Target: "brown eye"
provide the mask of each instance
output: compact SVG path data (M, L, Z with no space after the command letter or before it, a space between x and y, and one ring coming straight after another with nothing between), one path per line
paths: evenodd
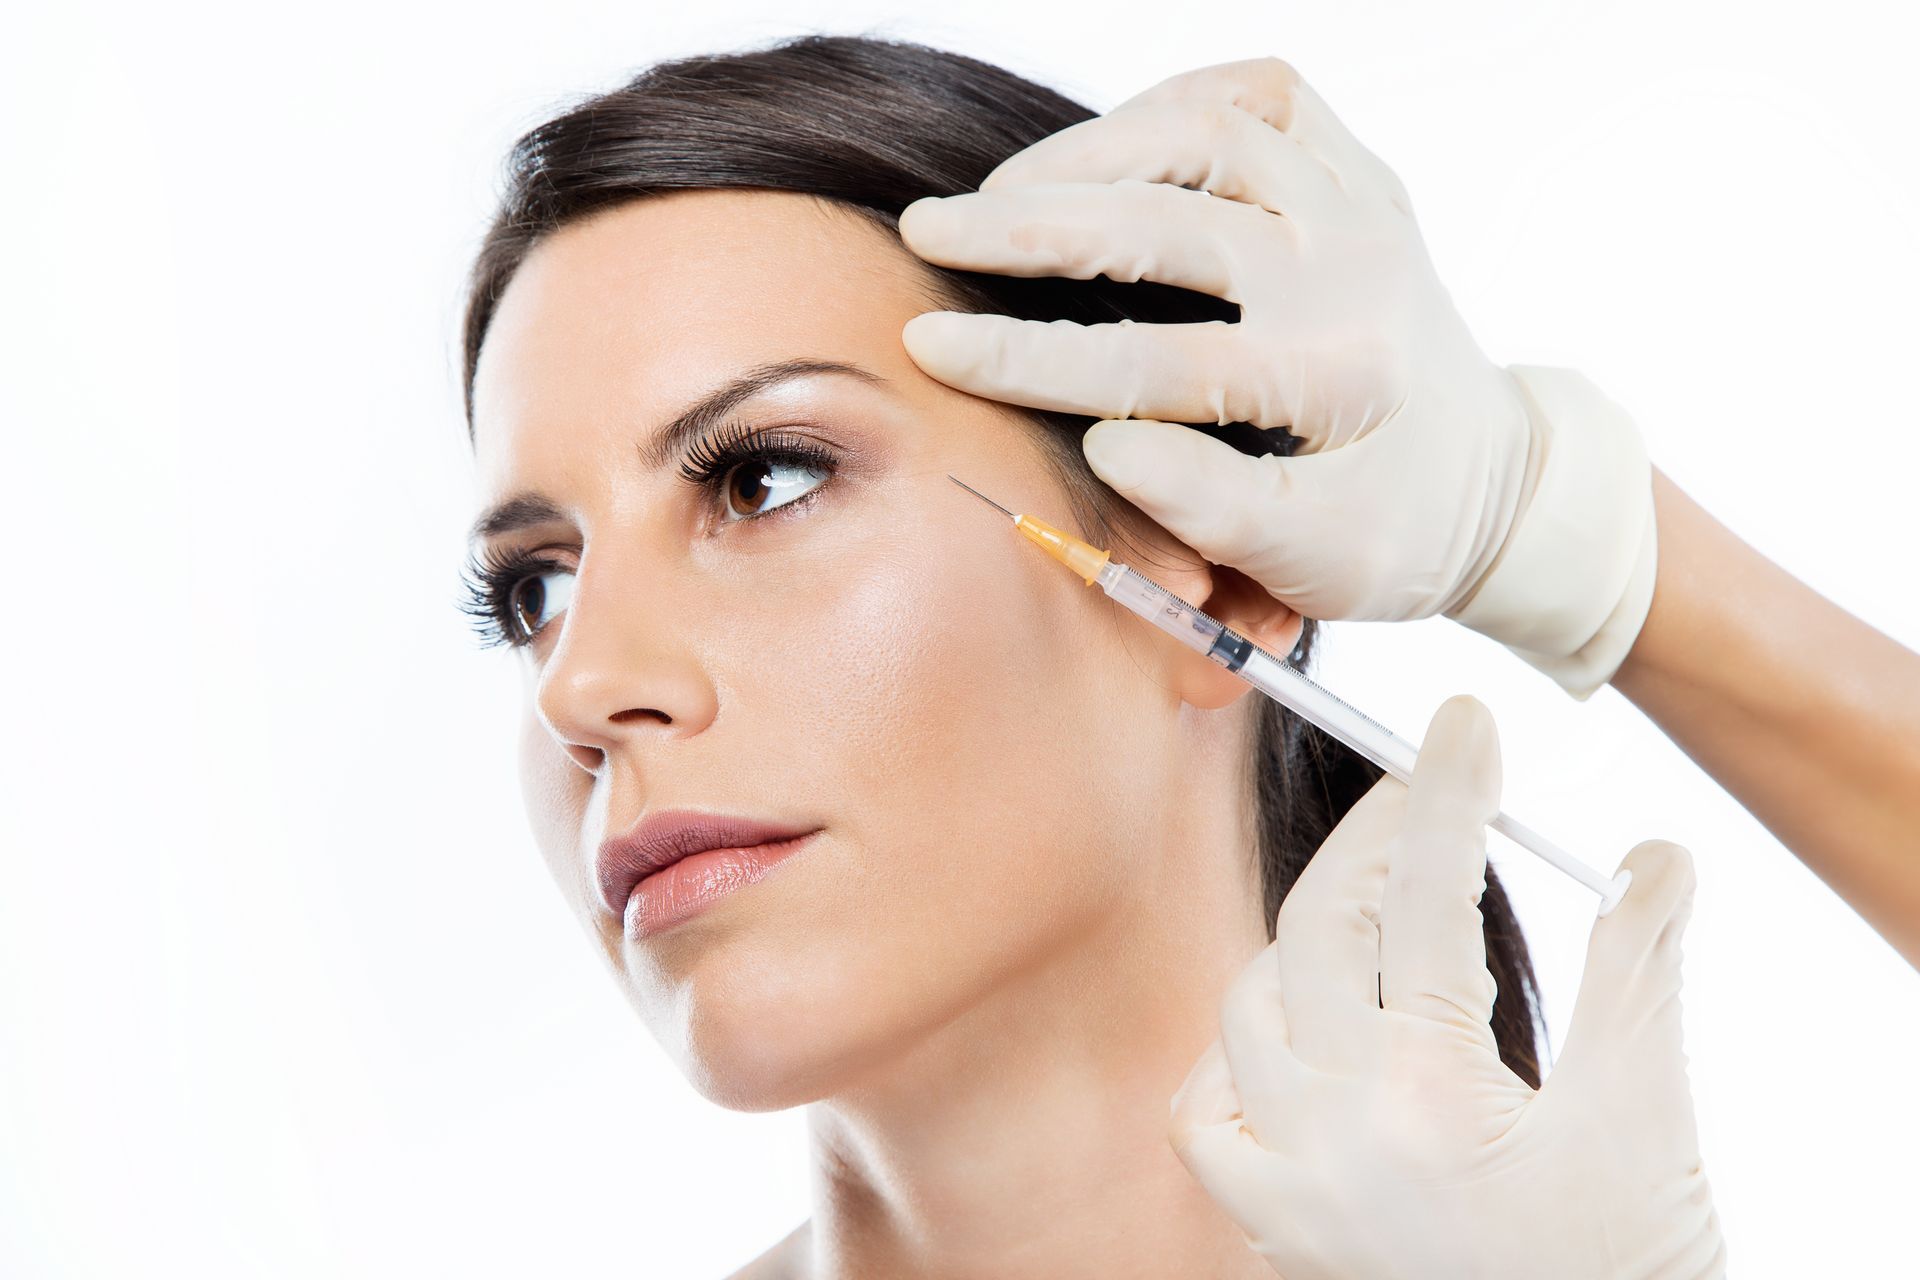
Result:
M724 478L729 520L750 519L787 504L804 495L828 477L823 468L771 460L754 460L738 464Z
M510 592L509 603L515 621L527 636L536 635L558 612L563 611L571 595L572 571L557 571L550 574L536 574L521 579ZM549 591L545 583L548 578L565 579L565 586L556 591Z

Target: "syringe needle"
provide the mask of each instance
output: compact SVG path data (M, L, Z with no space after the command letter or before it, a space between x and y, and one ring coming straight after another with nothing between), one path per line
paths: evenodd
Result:
M1011 519L1017 520L1018 516L993 501L964 483L960 481L949 473L947 477L966 490L982 500L993 506Z

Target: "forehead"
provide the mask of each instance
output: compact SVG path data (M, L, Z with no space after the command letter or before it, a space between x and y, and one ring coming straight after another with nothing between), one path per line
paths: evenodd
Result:
M770 191L689 191L635 200L559 230L537 245L519 266L494 313L476 370L474 390L475 446L482 459L502 466L524 432L556 428L621 430L662 421L708 390L748 367L801 356L861 363L892 379L915 373L899 337L906 319L933 306L927 275L895 237L848 210L806 196Z

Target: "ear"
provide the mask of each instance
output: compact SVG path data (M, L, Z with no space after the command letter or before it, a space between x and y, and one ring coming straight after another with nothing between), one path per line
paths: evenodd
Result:
M1241 571L1209 563L1186 578L1195 594L1183 596L1210 616L1280 658L1285 658L1298 642L1304 623L1303 617ZM1170 673L1183 701L1203 709L1219 709L1256 690L1247 681L1201 653L1175 645L1169 646L1177 651Z

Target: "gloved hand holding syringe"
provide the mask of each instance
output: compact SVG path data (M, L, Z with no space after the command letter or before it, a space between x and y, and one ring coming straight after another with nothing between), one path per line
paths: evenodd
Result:
M948 477L1010 518L1021 533L1118 603L1209 658L1369 758L1401 781L1411 783L1417 752L1413 746L1264 649L1131 568L1112 560L1109 553L1031 516L1010 511L953 476ZM1598 915L1606 916L1625 894L1633 873L1623 868L1611 880L1501 810L1488 824L1601 896Z
M1447 618L1496 641L1581 700L1613 680L1649 619L1659 559L1650 460L1632 416L1574 369L1494 364L1480 349L1435 273L1399 177L1355 138L1288 64L1266 57L1187 71L1007 158L971 192L913 202L898 219L903 240L920 258L952 270L1158 283L1237 304L1238 321L1094 324L957 310L917 314L900 335L918 367L951 387L992 400L1095 419L1081 440L1089 469L1203 561L1236 570L1298 616L1326 622ZM1290 1280L1421 1275L1696 1278L1724 1274L1726 1253L1699 1149L1680 1031L1680 936L1692 899L1691 857L1679 845L1643 841L1610 881L1498 811L1498 754L1485 707L1451 698L1417 751L1233 630L1079 539L1002 507L1023 534L1109 595L1388 771L1314 853L1222 1007L1221 1034L1174 1098L1168 1139L1189 1171L1246 1233L1249 1246ZM1490 1026L1495 988L1484 952L1485 825L1501 831L1602 895L1562 1055L1537 1089L1505 1066ZM1255 451L1194 428L1207 422L1287 433L1286 447Z

